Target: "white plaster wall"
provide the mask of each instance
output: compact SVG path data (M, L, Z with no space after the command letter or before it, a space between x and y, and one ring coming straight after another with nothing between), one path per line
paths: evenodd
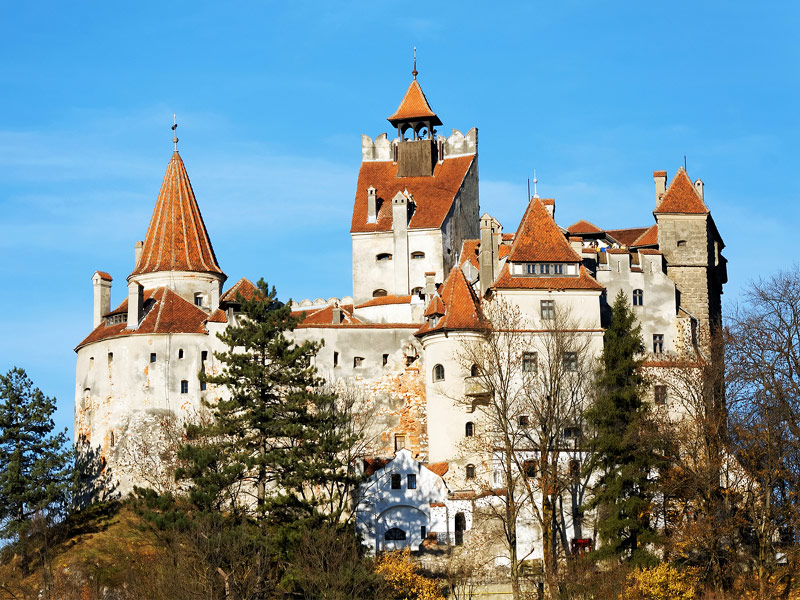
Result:
M176 271L163 272L147 273L134 276L133 280L137 281L145 289L152 289L157 287L164 286L174 291L184 299L193 304L196 292L204 295L204 301L203 308L218 308L212 305L212 300L216 297L217 304L226 276L217 274Z
M554 300L556 311L568 316L568 321L575 324L578 329L599 329L601 325L600 312L600 291L586 290L569 290L559 291L537 290L497 290L497 297L507 300L519 307L528 327L535 330L546 329L552 326L552 321L541 319L541 300Z

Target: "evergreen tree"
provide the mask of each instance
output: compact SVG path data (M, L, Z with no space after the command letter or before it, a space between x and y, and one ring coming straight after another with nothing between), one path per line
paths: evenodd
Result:
M52 416L56 409L55 399L45 396L39 389L35 388L23 369L15 367L4 375L0 375L0 538L14 538L24 534L34 516L43 517L48 524L63 515L67 507L71 478L72 453L68 447L66 431L53 434L54 424Z
M658 539L651 517L652 500L654 492L654 478L661 461L655 449L656 438L649 415L649 406L642 400L647 383L641 370L644 350L641 338L641 328L625 294L620 290L612 307L612 320L604 336L604 347L597 379L595 400L585 416L593 430L593 456L588 467L601 473L589 508L599 508L598 533L601 544L597 558L615 556L636 564L650 563L653 558L646 548Z
M321 501L320 490L335 490L335 484L353 482L355 477L350 466L337 459L353 440L343 422L346 416L336 410L335 396L321 390L322 381L311 363L319 345L311 342L296 344L285 336L300 322L262 279L252 297L237 296L242 315L218 337L228 345L228 352L215 354L225 366L219 375L200 374L208 382L225 386L227 392L213 407L213 421L208 425L190 428L189 435L199 440L184 447L179 455L187 464L178 474L192 480L191 499L197 507L214 511L222 509L274 524L289 524L320 517L316 509Z

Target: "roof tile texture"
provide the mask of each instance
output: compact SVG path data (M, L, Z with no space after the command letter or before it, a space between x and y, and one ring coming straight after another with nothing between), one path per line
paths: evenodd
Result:
M218 264L183 162L179 154L175 151L168 165L144 242L140 259L131 275L165 271L181 271L222 273Z
M392 199L397 193L406 190L411 194L416 207L408 225L409 229L436 228L442 225L475 158L471 155L447 158L441 163L436 164L433 175L428 177L397 177L398 165L389 161L362 162L359 174L351 227L351 233L392 230ZM367 223L368 205L367 189L371 186L375 187L380 205L375 223Z
M517 231L510 251L509 260L513 262L580 262L581 258L574 250L543 204L539 199L535 199L530 202Z
M388 119L388 120L394 124L401 121L419 119L427 119L438 118L430 106L416 78L411 83L398 108Z
M593 278L585 267L581 266L578 277L557 277L513 276L509 273L508 265L505 265L493 286L494 289L532 289L555 290L581 289L590 290L601 290L605 288Z
M461 269L454 266L438 293L444 306L444 315L433 327L428 321L418 330L417 335L442 331L463 330L474 331L482 326L483 319L479 305L479 300L472 287L467 281ZM435 302L435 298L431 303Z
M698 194L693 184L684 169L680 168L667 189L662 200L654 212L656 214L663 214L667 213L676 214L708 214L709 210Z
M653 246L658 244L658 224L652 226L648 229L637 239L630 245L636 247L641 246Z

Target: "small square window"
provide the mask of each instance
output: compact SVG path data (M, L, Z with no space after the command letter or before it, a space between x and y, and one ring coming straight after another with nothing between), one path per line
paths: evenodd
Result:
M653 334L653 350L654 354L662 354L664 346L664 338L663 334Z
M180 383L180 390L182 394L184 394L188 393L188 381L183 379Z
M521 427L525 428L529 427L530 423L530 420L528 415L520 415L518 419L519 425Z
M414 474L408 474L407 477L407 488L410 489L416 489L416 475Z
M396 490L402 489L401 488L401 475L399 474L392 474L391 477L391 489Z
M528 263L526 266L527 273L532 275L536 273L536 264L532 263Z
M150 361L151 363L155 363L156 361L156 353L151 353L150 356Z
M363 364L364 358L362 357L355 356L353 360L353 368L358 368L362 366Z
M541 300L540 304L541 314L541 318L544 320L553 320L555 317L554 300Z
M550 265L548 264L541 264L540 267L540 274L544 275L549 274L550 274Z

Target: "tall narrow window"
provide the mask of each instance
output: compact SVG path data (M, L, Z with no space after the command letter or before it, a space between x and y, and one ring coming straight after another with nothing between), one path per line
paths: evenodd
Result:
M388 360L389 354L385 353L382 356L382 365L385 366L388 364Z
M664 345L664 338L663 334L653 334L653 352L656 354L662 354Z
M188 393L188 381L183 379L180 383L180 390L181 394L185 394Z
M554 300L540 300L541 318L544 320L553 320L555 317Z
M108 355L108 360L109 366L113 361L113 352L109 352Z
M436 382L443 381L445 378L445 371L443 365L438 364L433 367L433 381Z
M639 289L635 289L633 292L633 306L643 306L643 290Z
M473 437L474 435L474 423L470 421L466 423L465 428L465 436L468 437Z
M202 294L200 293L196 293L194 297L194 304L199 307L202 307L204 303L203 301L204 299Z
M179 349L178 353L178 357L179 359L183 359L184 357L184 351L183 349Z
M654 401L655 405L665 405L667 398L667 387L664 385L655 385L654 388Z
M333 366L336 367L338 366L339 353L336 351L334 351L333 354Z
M405 435L401 435L397 434L396 436L395 434L395 451L397 451L401 450L405 448Z
M205 362L208 358L208 351L204 350L201 353L201 361Z
M150 356L150 361L151 363L155 363L156 361L156 353L151 353Z
M407 474L407 488L410 489L416 489L416 474Z
M569 462L569 475L572 477L579 477L581 468L580 461L576 459L571 459Z
M207 387L207 385L206 381L200 381L200 390L202 391L206 391Z
M115 443L115 438L114 431L112 430L109 435L109 443L110 447L114 447Z

